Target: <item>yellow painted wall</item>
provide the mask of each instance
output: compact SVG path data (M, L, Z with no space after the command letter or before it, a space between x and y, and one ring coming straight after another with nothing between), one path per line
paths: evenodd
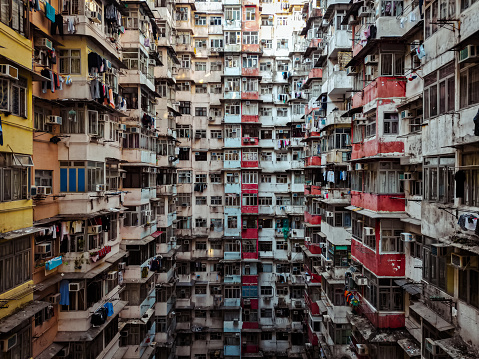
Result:
M5 317L11 314L18 308L24 305L33 300L33 292L23 298L16 300L9 300L7 308L0 309L0 319ZM4 298L13 297L17 294L25 290L29 287L33 286L33 279L11 290L4 293L0 294L0 299Z

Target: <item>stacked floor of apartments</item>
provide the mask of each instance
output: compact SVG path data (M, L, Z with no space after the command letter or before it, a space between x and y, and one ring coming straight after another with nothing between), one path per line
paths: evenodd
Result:
M164 1L60 1L20 3L10 0L0 9L0 80L2 84L0 147L1 154L0 233L0 358L176 358L301 357L305 346L304 306L303 301L305 284L312 281L303 264L304 225L303 118L307 95L302 86L312 64L303 62L304 39L299 35L304 25L302 2L226 1L222 2Z
M305 300L309 342L305 350L309 358L424 358L431 359L478 358L477 336L479 303L478 231L477 172L479 127L478 46L477 4L472 2L348 1L313 2L304 7L306 25L302 32L308 42L305 57L314 65L305 84L311 90L306 110L305 163L305 267L312 273L311 282L306 284Z

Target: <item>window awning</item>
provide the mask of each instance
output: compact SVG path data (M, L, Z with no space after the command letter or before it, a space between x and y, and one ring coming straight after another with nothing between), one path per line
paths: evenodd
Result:
M454 338L449 338L435 341L436 344L453 359L477 359L479 356L478 352L472 348L472 346L466 343L459 337L452 337Z
M107 257L106 262L113 263L114 263L125 256L128 253L125 251L120 250L118 253L114 254L108 258Z
M43 351L39 355L34 358L39 359L50 359L56 356L60 350L62 350L65 346L64 344L54 343L53 343Z
M398 219L409 218L408 214L404 212L377 212L366 209L365 209L351 205L344 208L347 210L350 210L359 214L361 214L374 219Z
M154 238L157 238L159 236L164 232L162 231L157 231L153 233L150 235Z
M145 245L149 243L155 239L154 237L150 235L142 239L130 239L122 240L122 244L129 245Z
M0 239L4 239L9 240L24 236L30 235L33 234L47 230L47 228L37 227L26 227L28 228L24 228L17 230L9 231L11 232L0 233Z
M50 305L50 303L48 302L37 301L33 301L14 314L0 320L0 333L7 333L14 329L19 325L23 323L27 319L33 317L34 315Z
M103 262L87 272L79 272L63 273L63 279L72 280L87 279L91 279L112 267L113 263Z
M427 307L419 302L414 304L408 307L415 312L421 317L433 326L440 331L447 331L456 327L442 318L436 313L432 310Z
M410 281L405 279L397 279L399 280L395 280L395 283L405 290L407 292L412 295L417 295L422 293L422 289L421 285Z

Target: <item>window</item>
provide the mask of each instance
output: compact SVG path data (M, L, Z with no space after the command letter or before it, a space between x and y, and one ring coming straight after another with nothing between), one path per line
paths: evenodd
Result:
M260 116L272 116L272 108L270 107L260 107L259 112Z
M189 115L191 110L190 105L191 107L191 102L187 101L180 101L179 107L179 111L181 114L185 114Z
M3 293L18 286L31 279L31 262L32 260L31 241L29 236L25 237L16 238L0 244L0 293Z
M246 21L254 21L255 19L255 12L256 8L254 7L246 7L245 11Z
M199 84L195 86L195 93L200 94L205 94L207 93L207 89L208 85L206 84Z
M258 174L259 173L255 172L246 171L242 173L242 183L247 184L257 184L258 182Z
M226 183L229 184L239 183L239 174L236 172L227 172L226 175Z
M272 161L272 152L270 151L262 151L261 154L261 161ZM267 175L263 175L261 176L265 176ZM268 177L271 178L271 176Z
M277 26L287 26L288 24L288 17L286 16L277 16L276 19Z
M176 20L179 21L187 21L188 19L188 8L186 7L180 7L176 9Z
M475 308L479 308L479 271L469 268L465 270L459 270L459 298L469 304L475 307Z
M231 103L227 103L225 106L225 114L228 115L240 115L241 113L241 108L239 102L233 102ZM239 136L239 131L238 133L238 138ZM239 89L238 90L239 92Z
M196 205L206 205L207 203L207 201L206 196L196 196L195 201L196 199Z
M229 216L227 220L227 228L233 229L238 228L238 217L236 216Z
M263 48L266 49L272 49L272 40L265 40L264 45L263 43Z
M263 95L272 94L273 90L273 85L269 84L262 84L261 86L260 84L260 89L261 95Z
M404 253L403 241L401 241L400 235L404 230L401 222L394 221L390 220L381 220L380 224L381 226L381 252L384 253L389 252L400 253Z
M242 205L245 206L256 206L258 205L257 200L257 194L255 193L243 193L242 198Z
M190 126L188 125L178 125L177 123L176 133L177 131L177 136L180 138L189 138L190 136Z
M0 78L0 109L6 112L10 112L14 115L23 117L27 119L27 79L20 76L18 81L3 79ZM44 122L45 118L43 116L43 122L39 125L45 126Z
M288 183L288 176L286 174L282 175L278 175L280 174L276 175L276 183L280 184L284 184Z
M241 9L238 7L227 7L225 10L225 19L227 22L230 21L241 20Z
M424 77L424 117L428 118L454 111L455 107L455 80L454 76L455 72L455 66L453 61L447 65L432 73ZM460 101L463 102L462 95L467 96L467 94L461 93L461 97Z
M399 53L382 53L380 57L381 61L381 76L400 76L404 75L404 55Z
M220 94L222 93L222 85L220 84L212 84L210 83L211 92L213 93ZM210 65L210 71L222 71L222 63L220 62L211 62Z
M196 241L195 244L195 250L206 250L207 248L207 246L206 241Z
M222 183L221 180L221 175L219 174L210 174L210 183L214 183L218 184Z
M228 206L236 206L236 207L240 205L240 203L239 198L240 200L239 194L234 194L230 193L226 195L225 200L225 205Z
M65 74L81 74L81 51L82 50L78 49L59 50L59 67L60 73Z
M243 32L243 44L258 44L258 32Z
M278 162L283 161L281 162L288 161L288 153L280 152L278 153L276 153L276 161Z
M259 205L262 206L271 206L272 204L272 197L258 197Z
M206 16L199 15L201 16L195 15L195 26L205 26L207 21L205 20L207 19Z
M191 59L189 54L183 54L185 55L181 55L181 68L188 69L190 68L191 63Z
M207 39L198 39L198 38L194 40L195 42L195 48L199 48L206 47L207 45Z
M273 16L271 15L262 15L261 18L261 26L273 26Z
M207 226L207 224L206 219L202 218L196 218L195 221L195 227L198 228L206 228ZM205 200L206 202L206 199Z
M222 48L223 46L223 39L219 39L215 38L217 39L211 39L210 42L210 47L213 48ZM221 65L221 62L218 63ZM218 71L217 69L216 71Z
M277 42L277 49L288 49L288 39L278 39ZM278 71L282 71L280 70L278 69Z
M184 91L189 92L191 91L190 84L189 82L179 82L178 81L177 86L178 91Z
M196 174L195 179L195 183L206 183L206 174Z
M402 15L403 11L403 1L401 0L383 0L381 3L381 16L393 16L397 17Z
M273 287L271 286L261 286L260 290L260 294L264 296L272 296L273 294Z
M195 288L195 294L198 295L202 295L207 294L207 286L205 285L196 285ZM202 311L204 312L204 316L201 312L201 311L196 310L195 313L195 317L206 317L206 312ZM197 270L200 271L201 273L201 270L198 270L201 266L200 267L196 266Z
M211 205L214 206L218 206L222 205L222 196L211 196Z
M272 175L270 175L262 174L261 177L261 183L271 183L272 181Z
M35 186L43 186L50 187L50 191L51 191L52 183L53 171L51 170L35 170Z
M224 36L225 34L225 45L237 45L241 44L241 32L239 31L225 31Z
M186 207L191 205L191 194L187 193L178 193L177 196L177 206L179 206Z
M206 71L206 62L195 62L195 70L198 71Z
M238 161L239 159L239 154L237 150L226 150L224 154L225 155L224 158L226 161Z
M455 161L454 157L429 157L424 160L424 179L425 199L427 200L445 203L453 202L454 194L454 171Z
M281 107L277 108L277 116L280 117L287 117L288 115L288 108L286 107Z
M384 133L385 135L398 134L399 132L399 117L397 113L384 113L384 120L383 124L384 128Z
M222 139L222 130L211 130L210 133L210 137L213 139Z
M178 183L191 183L191 171L178 171Z
M210 25L221 25L222 23L222 18L219 16L211 16L210 19Z
M225 286L224 292L225 298L240 298L241 296L241 291L240 286Z
M243 58L243 68L257 68L258 66L258 56L256 55L247 55L247 57L245 58Z
M205 107L195 107L195 116L207 116L207 108ZM205 132L205 136L201 138L206 138L206 130Z

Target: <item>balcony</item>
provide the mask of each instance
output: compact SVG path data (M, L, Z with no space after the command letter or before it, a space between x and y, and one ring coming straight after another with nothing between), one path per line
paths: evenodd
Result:
M241 99L241 93L238 89L239 87L233 91L232 90L228 90L227 92L226 88L224 92L224 97L222 97L226 100L237 100ZM236 91L237 90L239 91Z
M349 91L353 88L353 79L351 76L347 76L346 71L333 71L332 75L328 79L327 84L327 88L326 90L329 96L336 96L345 93Z
M238 138L232 138L228 137L224 139L225 148L240 148L242 143L241 138L237 137ZM240 122L240 116L236 116L237 120L231 122ZM225 116L225 123L230 123L227 120L227 116ZM229 115L228 117L231 118Z
M351 38L351 33L347 30L335 30L333 35L328 44L328 57L336 57L339 51L350 51L352 45Z
M242 92L241 95L241 99L244 100L258 100L259 98L259 93L256 91L249 91L247 92ZM247 106L249 105L247 104L243 104Z
M227 260L240 260L241 258L241 252L229 252L225 251L224 254L224 259ZM226 275L224 280L225 284L227 282Z
M321 166L321 157L319 156L311 156L305 158L305 167L316 166Z
M244 123L259 123L259 116L257 115L242 115L241 118L241 122Z
M259 75L259 68L242 68L241 71L241 75L244 76L253 76L258 77Z
M326 152L328 153L323 153L324 159L324 156L326 160L325 163L328 164L338 164L347 165L347 162L349 162L351 158L351 152L349 149L345 150L336 149Z
M242 239L258 239L258 229L256 228L248 228L246 229L242 229L241 234Z
M243 44L241 48L241 52L260 53L261 52L259 44Z
M259 138L255 137L243 137L241 142L243 146L258 146L259 144Z
M321 225L321 215L310 214L309 212L305 211L304 214L304 218L305 222L310 224L311 225Z
M258 206L241 206L241 213L246 214L258 214Z
M317 196L321 196L321 186L305 185L304 186L304 195L310 195Z
M224 348L224 355L227 356L235 356L239 357L241 354L240 345L225 345Z
M363 208L371 211L378 212L405 212L405 207L404 194L387 194L365 193L355 191L351 191L351 205Z
M406 82L406 78L401 76L396 77L379 77L372 81L364 88L362 92L356 93L353 97L353 108L355 108L368 105L370 102L379 98L388 98L405 97Z
M240 284L241 282L241 275L225 275L224 278L224 283L227 284ZM240 259L240 252L228 252L231 253L238 253L238 259Z
M317 243L305 242L305 247L312 253L310 254L315 254L319 255L322 253L322 249L319 243Z

